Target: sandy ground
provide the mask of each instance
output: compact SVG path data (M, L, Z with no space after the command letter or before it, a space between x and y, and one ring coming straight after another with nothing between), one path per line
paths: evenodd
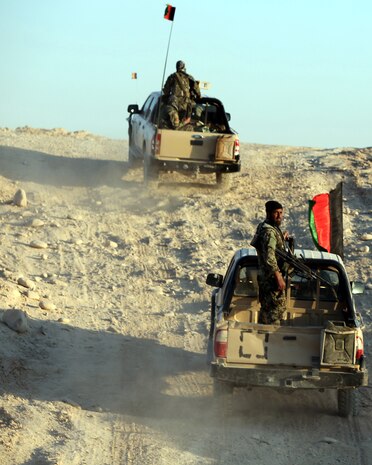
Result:
M371 212L372 148L323 149L242 144L242 169L227 192L220 192L208 176L192 179L177 175L164 175L158 191L149 193L143 187L141 169L127 171L127 141L107 139L86 133L25 128L17 130L0 129L0 310L15 309L27 311L29 330L21 335L0 322L0 465L184 465L209 464L372 465L372 393L370 387L359 389L360 416L347 420L337 417L335 392L296 392L291 395L257 389L249 392L235 390L228 418L216 411L205 357L208 329L210 289L204 283L208 271L224 273L233 251L248 244L259 221L264 217L263 202L273 197L285 205L285 228L295 235L298 246L313 248L307 224L307 201L315 195L333 189L340 180L344 182L345 263L351 279L366 282L367 291L356 299L365 322L365 352L371 354L372 327L371 296ZM29 205L20 208L12 202L17 189L25 190Z

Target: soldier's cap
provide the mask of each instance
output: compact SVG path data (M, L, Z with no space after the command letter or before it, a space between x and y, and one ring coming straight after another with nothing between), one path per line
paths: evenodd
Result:
M177 61L176 65L176 69L177 71L182 70L186 69L185 68L185 64L182 60L178 60L180 61Z
M269 201L265 203L266 212L269 213L275 210L279 209L283 209L283 207L279 202L272 200Z

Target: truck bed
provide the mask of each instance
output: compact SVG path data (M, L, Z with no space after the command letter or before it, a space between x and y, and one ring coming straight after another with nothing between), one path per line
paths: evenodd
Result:
M237 139L236 134L224 134L204 132L199 132L165 129L159 129L157 133L159 150L155 154L156 159L173 160L177 160L218 163L232 162L235 161L234 150L234 144Z
M323 328L313 327L308 327L298 328L286 326L278 327L267 325L229 322L228 340L227 363L250 364L260 365L263 364L283 364L293 366L311 367L315 364L319 365L321 342Z

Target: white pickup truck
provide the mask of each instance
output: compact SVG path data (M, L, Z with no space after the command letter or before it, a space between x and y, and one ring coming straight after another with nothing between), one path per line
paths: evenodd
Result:
M190 123L176 130L161 128L159 105L161 98L161 92L152 92L141 109L135 104L128 106L129 115L128 120L129 150L128 157L129 165L132 166L143 159L144 179L145 183L153 185L157 183L160 171L192 173L215 173L217 184L226 187L231 173L240 171L239 139L237 134L229 125L230 115L225 112L222 102L217 99L209 97L202 97L195 102L194 111L197 106L197 115L193 112Z
M208 354L216 394L232 394L233 387L264 387L287 390L302 389L336 389L338 394L338 409L341 417L356 413L354 389L369 384L363 345L362 318L356 311L352 293L360 293L361 287L349 282L341 257L334 254L307 250L295 250L295 255L302 258L302 263L327 281L328 285L297 270L293 271L288 279L286 310L281 326L258 324L260 306L258 296L257 269L257 256L255 248L237 250L230 263L225 277L219 274L208 274L207 283L215 288L212 293L211 320Z

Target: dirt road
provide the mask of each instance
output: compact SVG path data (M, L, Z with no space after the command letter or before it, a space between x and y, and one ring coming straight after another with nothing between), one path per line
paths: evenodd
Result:
M371 350L372 313L370 304L372 288L371 269L371 149L320 149L242 144L242 169L227 192L217 190L211 177L192 179L165 174L157 191L148 192L143 187L141 169L127 171L127 142L110 140L82 132L72 134L62 130L47 131L28 129L13 131L0 128L0 280L1 310L15 308L27 311L29 330L21 335L0 323L0 461L1 465L244 465L336 465L372 465L372 391L368 388L359 389L360 416L347 420L338 417L335 392L295 392L290 395L259 389L248 392L237 389L229 406L221 406L214 400L205 355L208 331L210 289L204 284L208 271L224 272L234 250L247 245L264 213L264 201L273 197L285 205L285 228L295 234L298 246L313 248L307 225L307 200L344 182L344 225L346 265L351 279L367 283L366 293L356 299L364 319L367 357ZM25 190L29 205L20 208L11 202L17 189ZM28 288L19 284L19 276L31 280L34 286ZM42 310L41 301L52 304Z

